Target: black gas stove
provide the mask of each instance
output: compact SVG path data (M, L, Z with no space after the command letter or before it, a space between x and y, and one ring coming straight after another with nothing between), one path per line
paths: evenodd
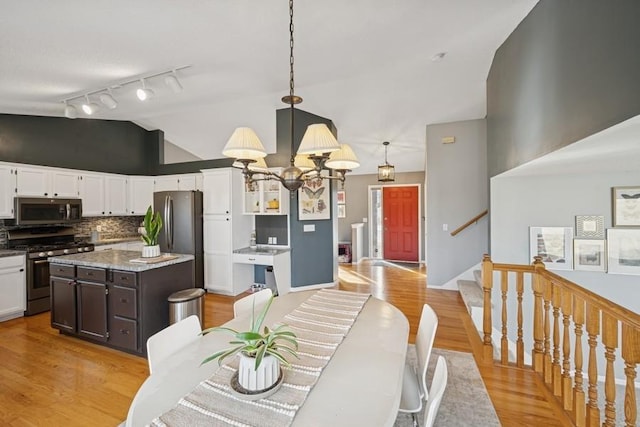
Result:
M27 258L26 280L27 292L27 309L24 315L32 315L50 310L49 264L47 257L95 251L93 244L75 240L73 228L60 226L48 226L44 227L18 228L7 230L8 249L22 250L26 252Z

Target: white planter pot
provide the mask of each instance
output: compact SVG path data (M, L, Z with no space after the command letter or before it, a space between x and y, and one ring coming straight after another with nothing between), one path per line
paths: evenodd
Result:
M144 246L142 250L142 257L147 258L153 257L157 257L161 255L160 248L159 244L154 246Z
M267 389L275 384L278 380L280 373L280 369L279 360L272 356L266 355L261 362L260 366L255 371L255 358L249 357L241 353L238 374L238 383L245 389L251 391L258 391Z

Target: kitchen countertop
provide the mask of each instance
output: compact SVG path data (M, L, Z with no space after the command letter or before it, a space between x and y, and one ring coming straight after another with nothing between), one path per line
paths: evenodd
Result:
M263 247L259 246L255 248L246 247L234 250L233 253L237 254L258 255L278 255L284 253L290 252L290 248Z
M4 249L0 249L0 258L4 257L17 256L25 255L27 253L26 252L22 250Z
M73 254L47 258L51 262L61 264L66 264L91 267L137 272L145 271L153 269L189 261L194 259L194 255L182 254L162 254L165 255L171 255L178 256L178 258L151 264L133 263L129 260L140 258L140 251L135 251L112 250L108 251L101 251Z

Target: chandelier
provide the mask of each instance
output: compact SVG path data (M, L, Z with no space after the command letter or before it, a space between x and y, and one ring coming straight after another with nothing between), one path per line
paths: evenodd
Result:
M343 183L347 172L360 166L359 162L350 146L346 144L340 144L325 124L313 124L308 126L296 154L294 150L294 106L301 103L302 98L294 94L294 75L293 0L289 0L289 17L290 53L289 60L290 66L289 95L283 97L282 102L289 105L290 111L290 128L291 150L290 165L284 169L278 174L268 170L264 158L267 154L259 138L251 128L241 127L235 130L222 151L223 156L235 158L234 167L241 168L247 184L261 180L279 180L284 187L292 192L300 188L306 181L320 179L334 179ZM332 170L334 174L330 176L321 175L322 170Z
M378 182L391 182L395 181L395 167L387 162L387 148L390 143L386 140L383 144L385 151L384 165L378 165Z

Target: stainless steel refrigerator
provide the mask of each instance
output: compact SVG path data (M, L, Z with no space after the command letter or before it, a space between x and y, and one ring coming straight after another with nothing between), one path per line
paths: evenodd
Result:
M165 191L154 193L154 211L160 212L164 224L159 236L159 243L161 252L166 253L194 254L194 279L195 287L204 287L203 248L203 197L201 191Z

